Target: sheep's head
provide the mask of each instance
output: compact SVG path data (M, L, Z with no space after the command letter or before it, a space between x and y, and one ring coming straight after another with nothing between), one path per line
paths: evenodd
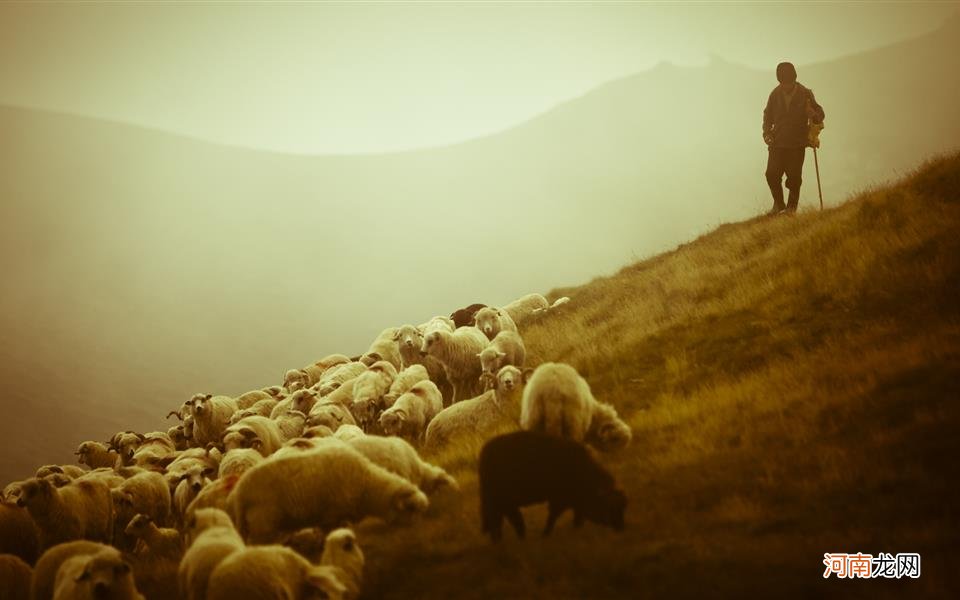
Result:
M324 544L323 552L320 564L336 566L348 571L355 576L360 576L365 560L364 555L357 541L356 536L350 528L340 528L332 531L327 535Z
M37 478L44 478L49 475L56 473L62 474L64 472L62 467L58 465L46 465L41 467L36 471L35 476Z
M379 361L384 360L381 354L377 352L369 352L362 355L359 361L363 364L368 367Z
M447 488L454 490L459 490L460 488L458 483L455 478L442 469L438 467L435 473L433 473L429 480L424 482L427 485L422 485L423 491L427 493L432 493L437 490Z
M20 492L16 504L21 507L26 507L42 505L49 501L56 492L52 483L43 479L31 479L24 482L20 485Z
M230 450L239 449L252 448L258 450L262 447L262 442L257 435L256 431L250 427L244 425L242 426L231 426L227 431L223 439L224 448L228 453Z
M323 397L328 395L343 385L339 382L335 381L325 381L317 386L315 389L320 397Z
M474 316L475 320L475 327L483 332L490 340L500 331L500 318L498 309L490 307L484 307L477 312Z
M407 417L406 411L401 408L394 408L390 410L383 412L379 418L379 422L386 435L399 435L402 429Z
M63 487L67 485L73 481L70 477L63 473L51 473L42 478L47 481L48 481L58 488Z
M301 389L293 393L293 394L290 398L290 405L291 409L299 411L303 413L308 413L315 403L318 396L318 392L311 389Z
M411 485L410 487L404 487L397 490L392 499L393 508L399 516L425 512L429 505L429 501L426 495L422 491Z
M137 514L130 520L125 529L125 533L128 535L139 536L148 530L153 521L149 515L143 514Z
M112 437L109 443L110 449L114 450L119 454L124 465L130 465L133 460L134 454L146 438L141 434L130 431L124 432L119 432Z
M181 475L179 480L181 485L185 484L192 492L197 493L206 485L207 478L216 474L216 469L211 466L203 466L197 465L189 469Z
M617 418L601 424L597 429L596 435L598 447L605 451L619 450L625 448L630 442L632 438L632 432L627 424Z
M115 488L110 491L115 511L122 514L127 513L133 509L134 497L129 491L118 488Z
M210 401L213 397L212 394L196 394L191 400L193 406L192 413L198 417L210 411Z
M279 399L284 396L284 392L282 386L271 386L263 389L263 391L267 393L274 398Z
M405 325L400 328L394 337L400 348L414 349L419 347L422 342L422 334L417 328L411 325Z
M420 354L423 356L429 355L436 351L434 349L441 347L445 338L445 332L448 336L450 332L436 331L432 331L423 337L423 341L420 350Z
M301 369L292 369L285 372L283 385L288 391L293 392L302 388L306 387L309 380L307 373Z
M0 500L6 504L17 504L18 500L22 493L22 487L24 482L20 481L15 481L10 483L4 488L0 494Z
M81 558L85 563L83 570L74 578L78 588L84 591L77 597L102 598L128 598L139 597L135 586L131 567L116 549L109 548L91 556Z
M625 528L624 517L627 501L625 494L622 490L610 487L596 490L583 509L585 518L596 523L610 527L617 531L621 531Z
M498 391L509 393L521 387L526 381L528 377L526 373L520 371L520 369L510 364L499 369L496 376L497 386Z

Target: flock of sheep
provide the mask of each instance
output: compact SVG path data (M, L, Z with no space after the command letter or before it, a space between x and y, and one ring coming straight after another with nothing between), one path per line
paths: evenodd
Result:
M0 497L0 581L3 598L48 599L178 597L193 599L292 598L356 598L360 591L365 558L349 525L373 516L390 522L426 511L430 496L445 489L457 494L459 485L444 469L422 460L419 453L441 450L463 434L492 436L512 420L510 408L520 404L520 430L490 439L480 452L479 477L483 530L497 541L503 517L524 535L520 506L549 501L548 534L560 513L571 507L577 526L585 519L622 529L625 497L585 443L602 452L626 447L632 434L613 407L595 400L586 381L572 367L555 362L524 370L526 350L519 330L529 320L568 301L564 297L551 306L543 296L533 293L501 308L473 305L422 324L385 329L361 356L333 355L285 374L283 384L232 396L197 394L169 414L181 422L164 433L119 432L107 443L84 441L76 451L80 465L42 466L33 478L8 484Z

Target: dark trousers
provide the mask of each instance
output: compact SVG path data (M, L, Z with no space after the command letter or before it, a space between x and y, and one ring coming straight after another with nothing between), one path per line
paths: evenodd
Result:
M799 200L799 192L802 181L802 170L806 147L794 148L770 147L765 175L773 197L775 208L784 208L783 190L781 184L782 177L786 173L786 186L790 192L786 209L796 210Z

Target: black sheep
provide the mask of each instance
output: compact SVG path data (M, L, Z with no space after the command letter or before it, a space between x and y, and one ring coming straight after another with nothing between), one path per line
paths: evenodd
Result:
M479 458L479 482L483 531L495 541L501 539L502 519L506 516L520 537L524 537L525 527L520 507L543 502L549 502L549 513L543 535L549 535L558 517L570 507L574 512L574 526L579 527L585 519L620 530L624 528L625 495L617 486L612 475L594 459L584 446L576 442L537 432L519 431L492 438L484 445Z
M486 307L488 305L477 303L454 311L449 317L454 321L455 327L471 326L475 325L475 314L481 309Z

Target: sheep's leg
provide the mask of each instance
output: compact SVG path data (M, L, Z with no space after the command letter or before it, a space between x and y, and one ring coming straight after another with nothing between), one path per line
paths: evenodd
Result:
M519 508L515 507L505 514L507 518L516 531L517 535L521 539L525 537L525 524Z
M578 509L574 509L574 517L573 524L576 529L580 527L584 524L585 516Z
M549 511L548 518L543 533L544 536L549 536L553 529L557 518L564 512L565 508L553 502L550 502L549 507Z

